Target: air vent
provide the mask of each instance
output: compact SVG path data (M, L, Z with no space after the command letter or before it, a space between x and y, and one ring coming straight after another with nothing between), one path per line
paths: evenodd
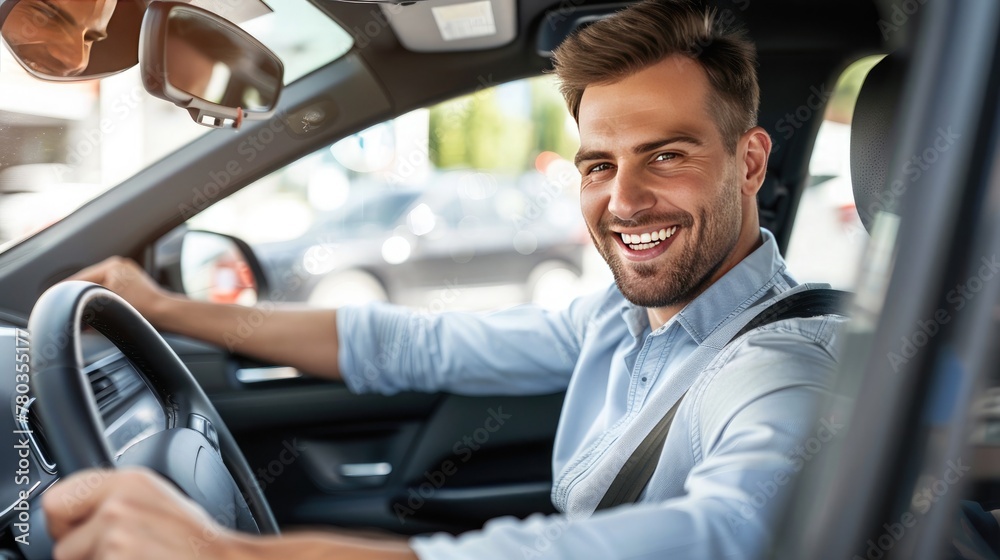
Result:
M84 370L90 381L93 393L102 417L106 419L120 404L128 402L135 394L142 390L144 384L130 362L119 353L94 363ZM19 428L27 432L38 461L42 469L51 474L56 474L56 469L48 444L44 427L45 423L33 406L36 398L31 398L23 410L23 415L15 417Z
M142 388L143 384L137 373L125 357L116 356L117 359L105 363L104 359L93 365L88 373L93 392L102 416L114 410L120 404L127 401Z

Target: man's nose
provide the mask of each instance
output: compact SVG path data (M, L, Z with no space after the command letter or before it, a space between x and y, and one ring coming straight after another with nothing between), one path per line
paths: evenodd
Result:
M653 207L656 201L654 193L643 180L639 171L622 165L618 170L613 181L610 198L607 209L618 218L624 220L630 220L640 213Z

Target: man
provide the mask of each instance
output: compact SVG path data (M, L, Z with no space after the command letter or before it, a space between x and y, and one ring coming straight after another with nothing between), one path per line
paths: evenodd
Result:
M840 320L829 316L775 322L729 343L736 325L794 286L771 234L759 227L755 196L764 179L772 141L756 123L758 96L753 48L749 41L688 1L663 0L639 4L582 30L559 48L554 61L569 106L580 127L581 206L594 242L614 273L616 285L601 293L578 299L563 313L549 313L527 306L485 316L453 313L427 318L387 305L320 311L278 311L242 341L239 352L346 382L353 391L446 390L470 394L567 392L553 455L553 502L563 515L493 520L483 530L456 537L444 534L395 543L316 535L289 535L279 539L239 535L221 529L161 480L142 472L117 472L95 487L82 505L69 498L86 484L84 476L69 477L42 498L59 559L190 557L192 537L210 558L669 558L749 558L765 549L791 477L811 457L797 452L812 433L816 407L834 371L835 332ZM220 343L250 309L193 302L159 290L131 261L112 259L80 273L79 278L101 282L130 301L159 328ZM656 469L638 502L593 513L637 443L680 401ZM827 423L815 437L826 442L837 427ZM381 354L380 368L364 367L364 357Z
M65 77L77 76L85 71L90 61L91 50L94 44L107 38L107 28L117 5L117 0L19 0L15 2L7 1L7 13L0 30L4 40L23 62L36 71L48 76Z

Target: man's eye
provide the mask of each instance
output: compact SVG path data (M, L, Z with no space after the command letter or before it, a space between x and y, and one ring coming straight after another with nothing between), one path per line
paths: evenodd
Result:
M57 13L52 10L48 7L43 5L37 4L32 4L31 6L35 11L37 16L39 16L45 20L50 20L55 21L60 19ZM45 25L49 25L49 21L44 21Z
M670 152L666 152L668 153L663 153L659 154L654 157L654 161L667 161L675 159L678 157L678 154Z
M611 168L611 165L608 163L600 163L593 166L588 169L588 174L607 170Z

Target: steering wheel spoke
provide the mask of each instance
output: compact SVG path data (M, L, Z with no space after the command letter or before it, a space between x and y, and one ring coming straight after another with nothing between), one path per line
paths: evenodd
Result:
M201 506L221 525L246 532L258 532L256 523L246 501L215 448L206 436L190 428L172 428L150 436L127 448L117 459L117 466L145 466L163 475Z

